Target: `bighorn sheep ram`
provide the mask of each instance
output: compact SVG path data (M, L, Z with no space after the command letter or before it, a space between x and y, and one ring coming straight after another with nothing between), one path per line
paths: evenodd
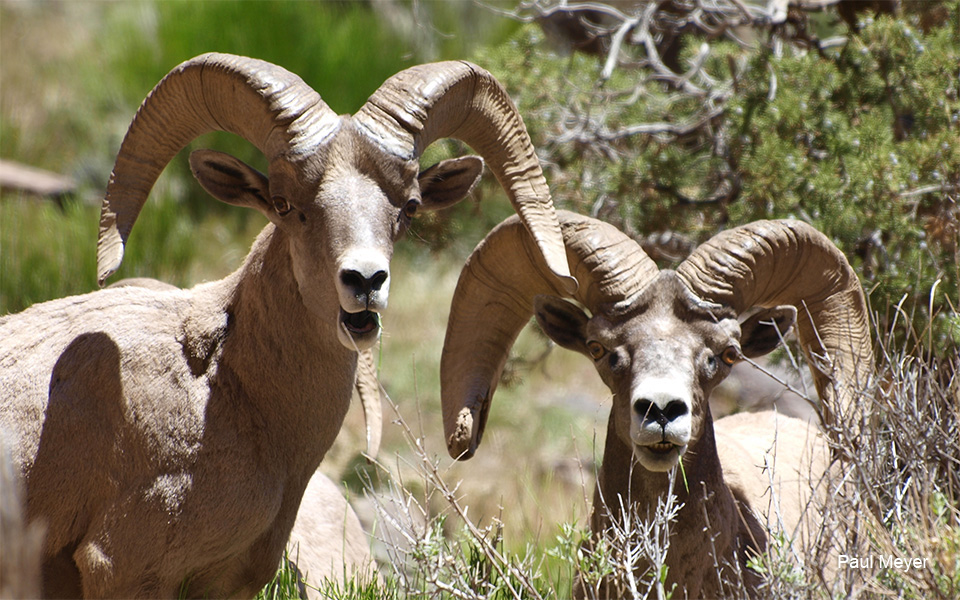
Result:
M388 79L355 115L337 116L301 78L271 63L224 54L206 54L184 62L168 74L144 100L121 146L101 210L97 276L101 284L118 268L129 233L159 173L183 146L213 129L233 132L255 145L269 159L268 177L230 156L210 151L194 151L189 161L202 186L222 202L257 209L270 220L236 273L185 291L121 287L43 303L0 319L0 422L21 440L13 460L26 481L28 518L46 523L44 593L92 597L253 596L274 574L295 519L303 492L342 424L354 383L358 351L371 347L380 334L378 314L387 305L392 247L418 210L444 207L462 198L478 178L483 162L475 156L446 160L421 172L417 159L433 140L453 136L474 147L486 160L559 278L573 288L551 199L523 122L504 90L489 73L470 63L452 62L415 66Z
M779 344L781 334L797 321L800 344L809 358L817 389L826 407L850 406L873 364L863 291L847 260L824 235L798 221L760 221L721 233L700 247L675 270L659 270L638 244L608 224L561 211L560 218L571 271L582 285L574 296L592 315L564 299L515 219L508 219L489 234L466 262L454 295L441 364L443 416L448 450L453 457L470 458L478 446L501 370L519 331L534 313L543 331L558 345L587 355L614 396L590 526L600 536L613 524L623 525L621 506L630 507L641 519L653 514L668 489L668 472L681 461L688 489L678 483L673 491L682 505L671 531L666 590L676 583L690 597L717 597L724 592L714 572L714 564L745 567L749 555L764 548L768 524L790 535L804 536L804 503L831 458L818 427L771 412L736 415L713 422L707 398L735 362L769 352ZM737 317L754 307L763 307L740 324ZM766 510L777 501L782 523ZM733 571L723 571L724 581L734 579ZM747 586L757 583L745 569Z

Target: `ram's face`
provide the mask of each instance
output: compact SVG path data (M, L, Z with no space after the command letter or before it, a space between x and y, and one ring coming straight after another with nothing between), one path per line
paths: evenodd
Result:
M612 416L616 433L623 443L632 449L640 465L651 471L669 471L701 437L710 414L708 400L713 388L729 375L731 367L743 356L755 356L772 350L779 342L778 330L784 332L791 326L796 312L787 306L760 312L744 323L744 330L749 332L745 348L741 343L742 331L734 310L705 302L693 296L672 271L664 271L638 295L627 310L612 315L600 313L589 317L575 306L563 300L538 297L536 311L537 320L546 333L560 345L580 351L592 359L599 374L614 395ZM768 319L776 328L763 326Z
M199 181L212 195L225 202L256 208L275 224L288 244L293 272L303 303L317 318L334 326L341 344L352 351L371 348L380 335L380 313L387 308L391 278L390 263L394 243L404 234L419 210L433 210L453 204L466 196L479 178L484 164L478 157L470 156L443 161L421 172L417 160L401 160L360 139L347 127L321 153L296 161L280 157L271 163L268 178L230 155L200 150L191 155L191 165Z
M710 416L707 400L713 388L729 374L730 368L740 357L740 329L734 316L717 307L709 307L660 278L626 317L615 323L604 323L602 317L593 319L587 329L587 348L595 358L597 369L614 394L613 416L617 434L633 451L640 464L651 471L665 471L675 466L682 456L702 435L705 421Z
M335 319L339 340L348 349L365 349L375 344L380 332L380 315L388 306L391 277L390 263L394 244L408 228L421 203L421 193L417 178L418 166L415 161L403 162L387 157L379 161L366 161L363 154L351 148L335 148L338 152L329 155L320 181L304 192L304 208L296 207L297 220L281 224L290 237L293 269L304 303L322 319Z

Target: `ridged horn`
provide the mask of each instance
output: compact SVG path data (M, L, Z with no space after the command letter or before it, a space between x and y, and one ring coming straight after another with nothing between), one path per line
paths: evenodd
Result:
M536 154L519 112L501 84L486 70L466 61L448 61L417 66L404 70L385 81L355 116L355 122L385 149L406 160L416 159L434 140L450 137L461 140L480 153L497 178L523 222L536 241L550 271L564 289L572 293L578 284L570 275L551 197Z
M827 425L834 423L837 410L848 420L858 419L854 404L857 394L873 371L873 358L865 297L859 280L843 254L825 235L805 223L790 220L754 222L720 233L696 249L677 269L677 273L694 293L706 300L732 306L739 314L755 306L766 307L788 304L797 308L799 341L808 360L821 401L823 422Z
M289 71L265 61L226 54L208 53L191 59L174 68L146 97L133 120L121 145L102 205L98 246L98 281L100 285L118 268L122 260L125 243L137 217L159 175L176 153L198 136L216 130L237 134L253 144L271 160L280 154L301 155L311 153L339 128L339 118L306 83Z
M464 459L472 456L481 440L491 400L510 350L520 331L533 315L534 297L540 294L566 296L518 218L514 216L497 226L476 248L463 267L453 298L441 360L441 394L444 429L449 453L455 458ZM572 295L592 312L617 312L626 308L645 286L657 276L658 268L637 243L612 226L597 220L565 211L557 211L567 260L581 287Z

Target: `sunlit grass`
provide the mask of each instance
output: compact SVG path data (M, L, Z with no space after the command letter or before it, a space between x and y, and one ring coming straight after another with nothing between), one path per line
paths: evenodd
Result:
M36 302L97 290L96 273L96 249L100 207L67 198L62 208L46 200L6 194L0 200L0 314L17 312ZM245 217L241 208L225 215L212 213L197 221L187 217L184 205L161 193L153 195L145 206L127 243L121 268L107 283L127 277L152 277L184 288L204 280L220 278L238 268L256 234L267 221L258 215Z
M92 291L96 286L95 266L96 218L92 208L68 201L62 210L53 203L41 200L5 196L0 203L0 314L19 311L34 303L62 296Z

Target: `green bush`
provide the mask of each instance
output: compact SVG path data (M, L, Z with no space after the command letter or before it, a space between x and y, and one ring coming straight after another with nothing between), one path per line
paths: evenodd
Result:
M711 43L700 77L730 84L707 99L686 95L622 66L605 82L598 77L607 57L551 53L540 29L530 24L507 44L484 51L479 59L511 88L550 172L550 181L557 203L580 212L596 214L640 238L669 231L687 241L687 250L721 229L762 218L795 218L807 221L831 237L852 262L880 315L879 328L905 335L903 311L926 345L945 350L960 348L960 320L957 316L960 221L960 32L957 28L958 8L954 2L942 24L923 31L908 19L867 20L859 33L847 32L845 26L821 17L817 26L850 36L842 46L818 52L798 45L775 46L770 33L757 32L758 42L746 49L729 42ZM668 124L656 135L620 135L636 122ZM704 40L690 36L680 57L692 60ZM711 103L718 107L716 117L708 112ZM683 256L671 256L664 267Z
M853 261L866 285L873 288L873 306L881 310L897 303L905 293L916 307L931 304L942 312L934 325L937 345L960 343L948 327L947 312L955 313L957 293L958 227L960 187L960 104L957 77L960 60L960 39L952 27L942 27L923 35L904 22L883 18L862 30L835 55L824 59L810 52L777 59L761 54L751 59L741 93L730 105L730 153L743 179L743 199L728 206L730 220L738 222L767 217L795 216L809 221L833 238ZM770 76L778 79L776 95L770 93ZM931 317L924 312L917 325Z

